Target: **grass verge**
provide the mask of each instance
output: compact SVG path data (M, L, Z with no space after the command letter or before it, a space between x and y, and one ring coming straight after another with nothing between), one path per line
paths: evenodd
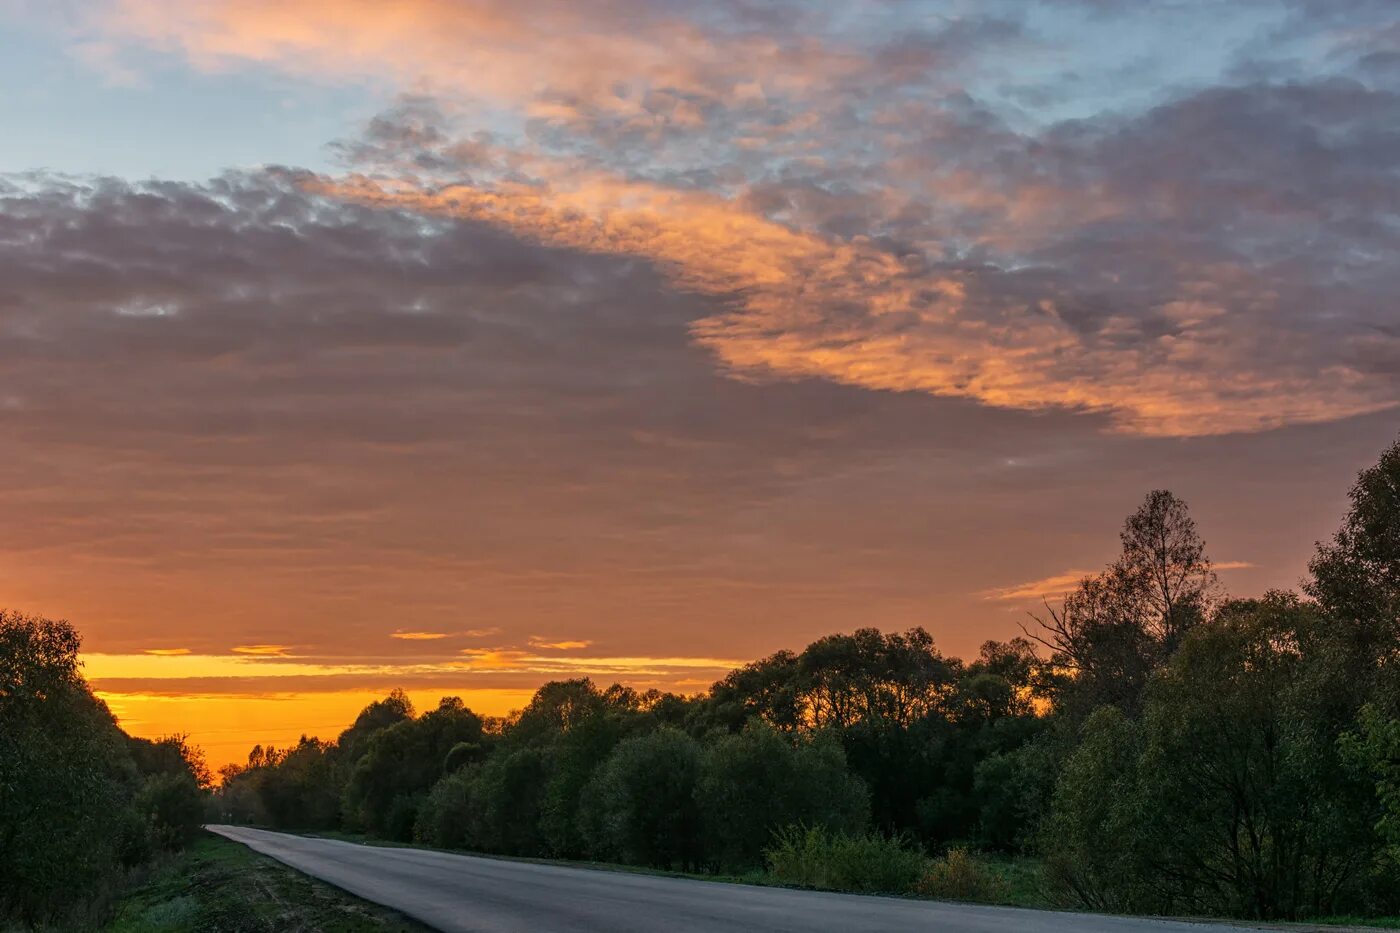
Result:
M105 928L108 933L180 933L217 930L226 933L421 933L427 929L392 911L364 901L293 870L242 845L204 831L188 849L155 868L144 881L119 902L115 919Z

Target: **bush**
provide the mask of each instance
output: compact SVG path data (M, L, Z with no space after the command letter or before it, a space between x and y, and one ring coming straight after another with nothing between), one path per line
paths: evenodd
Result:
M925 872L929 860L903 837L887 837L875 832L860 834L832 833L820 827L791 826L776 833L773 845L765 852L770 876L776 880L805 887L857 892L901 894L910 892Z
M946 855L931 861L927 874L917 883L916 891L922 895L942 899L984 902L996 902L1006 899L1006 887L1002 879L990 866L963 847L952 848Z

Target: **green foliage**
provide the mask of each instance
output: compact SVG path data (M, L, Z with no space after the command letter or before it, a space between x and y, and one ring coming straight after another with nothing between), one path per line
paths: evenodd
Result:
M480 851L531 856L542 854L544 848L540 828L540 811L548 775L546 754L535 748L524 748L496 755L482 765L456 773L435 787L420 817L417 835L421 840Z
M588 785L580 818L593 857L665 868L698 866L699 860L698 832L700 821L695 792L700 772L701 748L692 738L674 729L666 728L626 740L619 744Z
M1142 743L1140 727L1115 706L1104 706L1086 720L1078 747L1066 762L1056 784L1051 814L1044 828L1047 879L1053 890L1070 903L1105 911L1131 911L1150 907L1150 895L1140 884L1144 869L1138 833L1137 794L1137 773Z
M129 802L137 777L124 738L104 704L93 696L77 669L78 636L69 624L0 610L0 913L33 922L64 912L121 867L123 855L134 858L144 854L141 840L132 837L139 825L130 818Z
M764 849L777 829L798 823L838 833L858 833L866 828L869 801L863 782L849 773L841 747L831 739L793 742L762 722L755 722L738 735L723 736L705 751L696 790L707 859L727 870L741 870L762 865Z
M833 833L819 827L791 826L777 832L765 855L770 876L778 881L805 887L857 892L902 894L910 892L925 872L929 860L904 838L886 836L874 832L859 834Z
M579 811L584 792L598 767L605 761L633 724L627 714L615 709L602 709L596 714L572 724L568 730L555 735L549 745L551 770L541 807L541 830L546 847L551 854L564 857L581 857L590 850L589 841L580 828Z
M1375 706L1369 705L1363 708L1356 731L1341 736L1340 746L1345 759L1354 772L1373 783L1381 811L1375 828L1387 842L1392 874L1400 889L1400 720L1386 716Z
M1007 887L1001 876L984 860L971 853L964 847L955 847L941 857L932 860L926 874L916 884L915 890L921 895L942 899L981 902L1000 902L1007 897Z
M204 814L204 796L195 779L188 773L164 772L151 775L146 778L135 798L136 810L146 818L151 845L158 849L169 851L182 848L190 842L200 830Z
M973 805L978 816L975 835L979 845L987 849L1005 852L1021 851L1032 847L1052 795L1057 767L1054 748L1049 740L1033 739L1014 746L1005 751L993 751L979 759L973 769Z
M1348 773L1337 750L1338 719L1349 697L1344 652L1332 650L1321 613L1292 597L1276 594L1261 601L1229 604L1213 622L1192 633L1153 684L1140 725L1107 708L1093 715L1082 744L1061 773L1050 830L1052 875L1081 902L1095 907L1291 918L1329 913L1354 900L1375 844L1367 788Z
M31 924L75 918L100 900L125 870L147 859L154 850L181 847L202 821L204 799L198 782L208 776L201 754L180 736L156 741L132 739L122 733L105 705L94 696L78 670L79 637L69 623L0 610L0 918L14 917Z
M188 735L173 735L154 740L130 736L126 738L128 750L139 773L143 775L172 774L189 776L201 790L206 790L212 786L212 778L202 750L188 742Z
M444 773L452 773L476 761L480 760L484 752L484 746L478 742L459 742L449 750L444 762L443 769Z
M373 733L364 743L364 754L355 765L345 789L343 805L350 825L363 827L375 835L407 842L412 838L418 804L442 775L449 750L461 743L481 743L483 735L482 721L455 698L444 698L437 709L417 719L405 719Z
M474 817L473 809L475 805L472 792L476 775L469 769L461 769L447 774L433 786L419 808L416 818L413 835L415 841L441 848L468 848Z
M1397 663L1400 646L1400 440L1383 453L1376 465L1361 472L1350 493L1351 505L1332 542L1320 546L1310 566L1312 579L1306 589L1330 613L1369 660Z

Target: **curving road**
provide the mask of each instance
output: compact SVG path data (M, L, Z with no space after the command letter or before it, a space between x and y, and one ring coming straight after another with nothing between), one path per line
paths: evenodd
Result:
M206 828L358 896L386 906L446 933L574 933L654 933L749 933L753 931L843 932L928 930L949 933L1229 933L1246 927L958 904L752 886L470 856L407 848L372 846L230 826L210 826Z

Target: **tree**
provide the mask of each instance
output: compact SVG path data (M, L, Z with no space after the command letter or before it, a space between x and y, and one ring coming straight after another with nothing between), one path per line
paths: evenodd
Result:
M131 736L127 736L128 750L139 773L143 775L171 774L186 775L203 791L212 787L213 781L202 749L190 743L186 734L176 734L153 740Z
M1381 868L1394 882L1393 889L1400 890L1400 719L1385 716L1378 707L1368 705L1363 709L1356 729L1342 737L1341 748L1348 763L1361 778L1373 783L1379 807L1379 813L1375 828L1388 844L1388 865Z
M443 774L449 751L460 743L481 743L483 736L482 721L454 696L442 699L437 709L417 719L406 719L373 733L364 744L364 753L355 765L345 789L343 806L349 825L362 827L376 835L406 841L412 838L418 803Z
M1138 776L1142 747L1140 727L1115 706L1104 706L1093 712L1083 724L1081 742L1060 773L1055 788L1051 813L1044 828L1047 879L1064 895L1081 906L1094 910L1127 911L1163 908L1161 899L1142 881L1146 876L1140 831Z
M165 772L151 775L145 779L135 798L136 810L142 815L148 828L150 842L155 848L167 851L179 850L193 840L203 822L205 796L192 775L180 772Z
M336 742L342 768L351 769L363 754L370 738L381 730L413 718L415 713L411 700L401 688L394 688L384 699L371 702L360 712L352 725L341 733Z
M69 623L0 609L0 916L11 914L32 925L60 913L126 860L134 861L145 855L144 829L130 802L138 779L124 737L104 703L95 698L78 670L79 636Z
M471 777L466 787L469 798L462 844L474 850L524 856L543 855L544 845L540 829L540 815L548 778L548 755L539 748L527 747L501 751L470 772Z
M755 721L740 734L723 736L705 751L696 790L707 860L729 870L743 870L763 865L763 853L777 830L796 824L849 834L864 832L868 821L868 794L862 781L849 773L841 747L829 737L813 741L799 739L796 745L763 722Z
M1376 464L1360 473L1350 492L1351 504L1341 526L1330 543L1320 544L1310 566L1312 577L1305 589L1333 616L1349 635L1364 671L1357 671L1371 680L1382 666L1400 667L1400 440L1384 452ZM1393 696L1380 696L1377 700L1400 704ZM1391 706L1390 713L1400 715L1400 706Z
M340 816L340 802L336 784L332 746L315 738L301 736L297 744L277 755L275 763L264 769L258 788L263 810L273 825L282 828L304 830L320 830L338 828Z
M541 807L541 830L550 853L562 857L580 857L588 851L589 843L580 832L578 816L585 789L596 771L634 726L624 714L602 710L595 715L577 722L565 733L559 735L551 745L551 770Z
M1370 788L1346 767L1337 746L1350 700L1344 653L1338 652L1325 615L1292 595L1274 593L1261 600L1227 603L1210 623L1194 630L1152 682L1140 725L1108 707L1093 714L1083 742L1061 773L1049 835L1053 863L1080 901L1090 906L1288 918L1344 912L1359 905L1362 876L1378 850L1375 801Z
M619 744L591 781L584 797L588 803L578 816L592 856L663 868L694 868L700 863L699 814L694 792L700 771L700 748L694 740L676 729L664 728L647 735L630 738Z
M1123 526L1120 558L1103 573L1083 579L1058 610L1047 604L1045 618L1037 617L1038 631L1028 635L1051 650L1050 665L1069 673L1052 692L1062 710L1081 720L1096 707L1109 703L1136 714L1152 672L1160 667L1191 630L1201 623L1218 600L1217 581L1185 503L1166 490L1154 490Z

